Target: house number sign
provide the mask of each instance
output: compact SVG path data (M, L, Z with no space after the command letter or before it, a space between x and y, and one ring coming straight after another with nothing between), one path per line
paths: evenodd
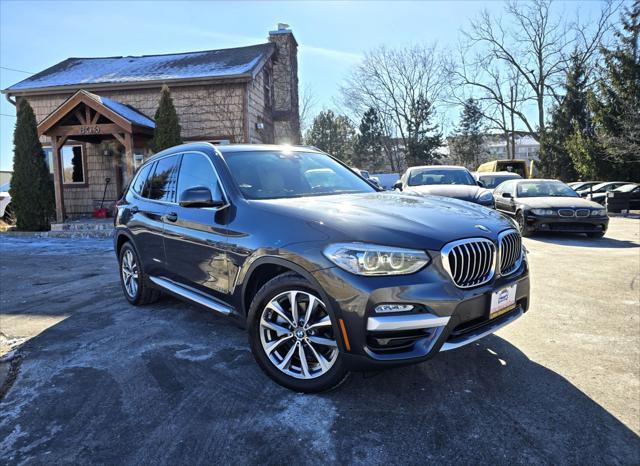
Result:
M98 126L81 126L80 129L80 134L96 134L100 133L100 127Z

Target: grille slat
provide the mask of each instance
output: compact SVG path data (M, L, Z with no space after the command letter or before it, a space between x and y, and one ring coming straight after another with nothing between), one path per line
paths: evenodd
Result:
M514 230L509 230L499 235L500 265L500 275L507 275L514 272L519 267L522 257L522 247L520 234Z
M468 288L481 285L489 281L494 276L497 251L495 245L490 240L483 238L471 238L450 243L444 247L442 251L443 263L457 287Z
M586 217L590 216L590 210L588 209L577 209L575 213L576 215L576 217Z
M491 240L484 238L471 238L452 242L446 245L441 252L443 264L456 286L463 288L469 288L479 286L489 282L497 271L503 276L511 274L518 270L523 259L521 236L516 230L508 230L498 235L498 248Z

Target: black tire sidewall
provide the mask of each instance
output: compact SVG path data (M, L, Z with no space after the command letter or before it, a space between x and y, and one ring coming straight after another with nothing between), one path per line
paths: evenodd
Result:
M301 392L311 393L329 390L338 386L347 375L344 365L340 345L339 330L335 314L328 304L322 299L321 295L309 282L299 275L291 274L285 274L274 278L265 284L254 296L248 314L248 330L250 347L259 366L273 380L284 387ZM259 323L263 307L272 299L279 294L293 289L306 291L313 294L324 303L328 314L332 320L334 334L338 343L338 356L332 368L325 374L319 377L307 380L294 378L283 373L273 364L265 353L261 343Z
M516 214L516 220L518 224L520 231L521 236L524 237L530 236L532 232L533 231L529 230L526 224L526 220L523 212L519 210Z

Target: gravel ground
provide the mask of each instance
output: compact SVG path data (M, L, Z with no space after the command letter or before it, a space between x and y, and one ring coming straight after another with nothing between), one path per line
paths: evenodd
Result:
M427 363L377 374L355 375L337 391L319 395L300 395L279 387L266 378L254 362L247 345L246 334L222 318L169 298L149 307L133 308L122 297L110 241L83 239L35 239L0 236L0 355L17 348L18 359L0 364L0 379L13 363L18 375L0 403L0 464L214 464L314 464L320 463L361 464L476 463L519 464L640 464L640 220L613 217L606 239L592 240L580 237L541 236L526 240L532 271L532 308L522 319L476 344L442 354Z

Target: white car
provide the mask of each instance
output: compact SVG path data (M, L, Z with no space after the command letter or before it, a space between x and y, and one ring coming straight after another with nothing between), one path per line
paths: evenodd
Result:
M13 218L12 213L10 208L8 208L11 201L11 197L9 193L10 183L7 183L0 185L0 218L8 222L8 223L12 223Z

